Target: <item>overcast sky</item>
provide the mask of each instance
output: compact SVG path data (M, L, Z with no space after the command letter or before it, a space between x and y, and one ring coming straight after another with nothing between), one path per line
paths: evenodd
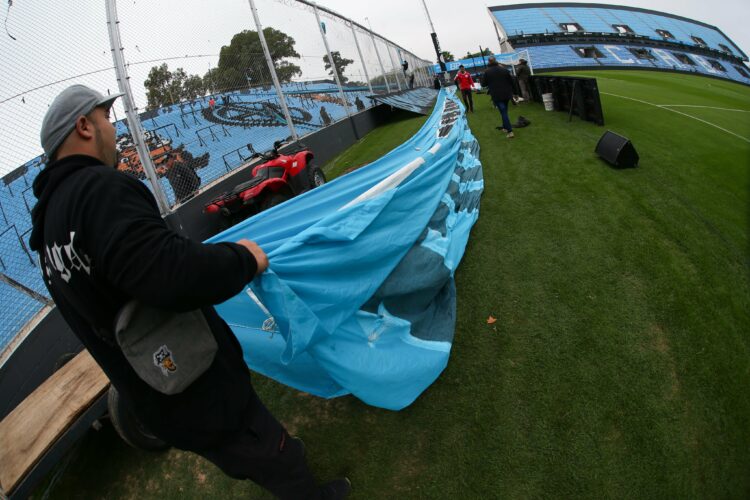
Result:
M415 52L418 56L434 59L429 27L421 0L378 0L374 2L363 2L348 0L323 0L318 3L360 22L369 17L374 30ZM509 2L473 0L425 0L442 47L457 56L478 50L478 45L489 46L494 52L499 50L496 36L487 11L488 6L510 5L516 3L546 3L542 1L527 0L520 2ZM607 4L632 6L665 12L704 22L718 27L746 53L750 50L750 0L640 0L636 1L598 2Z

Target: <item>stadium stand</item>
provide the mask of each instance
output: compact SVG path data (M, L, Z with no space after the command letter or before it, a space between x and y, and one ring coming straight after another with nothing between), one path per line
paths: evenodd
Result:
M554 2L555 3L521 4L490 7L490 12L502 38L503 51L528 50L534 70L586 68L630 68L678 71L702 74L750 84L750 71L746 65L748 56L717 27L679 16L645 9L615 5Z

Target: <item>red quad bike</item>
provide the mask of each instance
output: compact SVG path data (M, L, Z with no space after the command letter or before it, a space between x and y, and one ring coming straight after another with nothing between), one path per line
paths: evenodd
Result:
M210 214L219 213L230 227L249 217L292 198L297 195L326 183L323 171L311 162L315 155L301 142L297 150L288 155L282 154L277 150L285 143L277 140L271 150L265 153L254 153L251 158L262 158L263 162L252 169L253 178L238 185L214 199L204 207L204 212Z

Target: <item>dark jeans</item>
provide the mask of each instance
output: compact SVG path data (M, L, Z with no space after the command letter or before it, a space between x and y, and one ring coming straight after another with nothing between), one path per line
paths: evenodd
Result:
M212 449L196 452L213 463L229 476L236 479L249 479L263 487L281 499L319 499L321 495L307 466L302 445L297 441L292 439L283 427L258 399L255 403L256 411L247 419L245 432L229 442Z
M521 94L524 100L528 101L530 99L531 95L530 89L529 82L530 81L526 80L519 79L518 81L521 92Z
M498 100L494 101L494 105L499 109L502 119L502 123L503 123L502 127L509 132L513 131L512 130L512 126L508 114L508 106L509 100Z
M466 105L467 111L473 112L473 101L472 90L470 89L463 89L465 90L461 90L463 100L465 107Z

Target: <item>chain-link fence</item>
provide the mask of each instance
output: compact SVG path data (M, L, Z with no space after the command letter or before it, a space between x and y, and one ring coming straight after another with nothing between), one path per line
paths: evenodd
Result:
M0 357L26 323L51 300L42 280L36 257L27 246L32 223L30 213L36 200L30 187L46 161L41 154L39 132L43 116L55 96L70 85L85 84L104 93L116 93L118 88L107 30L106 14L100 2L89 1L89 8L72 8L67 2L8 2L4 9L4 33L0 33L0 59L3 76L0 80L0 162L2 176L0 187ZM122 107L113 110L121 119Z
M253 154L270 149L275 141L302 137L375 106L370 96L431 84L431 64L359 24L311 2L288 0L218 0L209 3L196 0L167 0L148 2L80 0L76 2L7 2L5 33L0 34L0 120L0 174L0 351L6 348L32 316L51 303L35 258L28 247L33 204L32 182L46 163L39 144L39 131L44 114L55 96L72 84L83 84L104 93L126 92L113 107L119 157L117 168L142 180L152 189L165 215L215 181L248 164Z

